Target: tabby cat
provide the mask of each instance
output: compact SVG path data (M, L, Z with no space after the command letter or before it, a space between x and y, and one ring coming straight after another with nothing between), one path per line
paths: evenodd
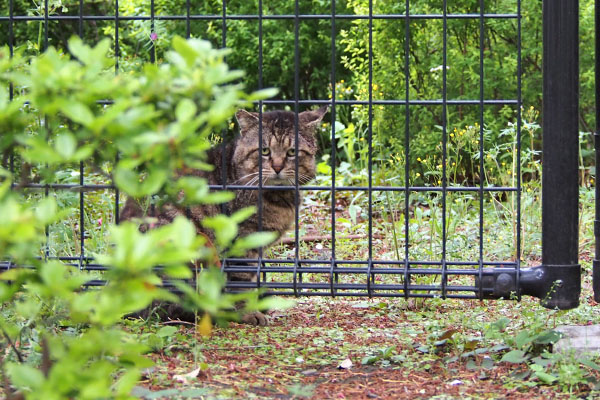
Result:
M262 157L262 186L294 186L296 177L296 158L298 158L298 184L305 184L315 177L315 156L317 151L316 130L329 108L325 106L317 110L298 113L298 144L295 143L296 113L287 111L272 111L262 113L262 143L259 145L259 113L240 110L235 114L240 130L240 135L226 146L217 146L208 151L208 162L215 167L209 172L197 170L181 171L181 175L191 175L203 177L212 185L223 185L223 175L227 185L258 186L259 174L259 157ZM193 221L199 233L207 236L212 239L212 233L202 227L201 222L204 217L219 214L222 208L217 205L196 205L187 209L172 203L166 203L146 211L135 199L129 197L122 211L122 220L145 217L153 217L156 221L153 227L171 223L177 215L183 215ZM280 238L294 224L296 203L296 194L294 190L266 190L262 190L262 230L276 232ZM258 206L259 190L236 190L234 199L226 206L231 213L248 206ZM239 225L239 235L244 236L259 229L258 212ZM256 325L267 325L267 319L262 313L256 312L242 316L243 322ZM247 272L228 273L229 281L256 281L256 274ZM247 253L247 258L257 258L257 250ZM145 231L149 226L144 223L139 229ZM224 173L222 164L223 156L226 162Z

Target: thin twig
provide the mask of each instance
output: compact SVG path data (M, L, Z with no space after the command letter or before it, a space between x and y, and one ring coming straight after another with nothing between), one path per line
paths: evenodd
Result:
M331 235L307 235L299 238L298 242L318 242L331 241ZM369 236L365 234L350 234L352 235L338 236L335 238L338 240L347 239L345 240L365 239ZM296 240L294 239L296 238L286 237L282 239L281 238L280 243L283 244L295 244ZM384 235L377 234L373 234L373 239L383 239Z
M11 339L7 333L3 328L2 331L5 338L8 342L15 353L20 363L22 363L25 361L24 360L22 356Z
M47 336L43 336L41 346L42 344L42 360L40 368L45 377L48 377L50 370L52 366L52 362L50 358L49 348L48 341L46 337Z
M181 320L170 320L162 323L164 325L170 325L174 324L189 325L193 326L197 325L195 323Z

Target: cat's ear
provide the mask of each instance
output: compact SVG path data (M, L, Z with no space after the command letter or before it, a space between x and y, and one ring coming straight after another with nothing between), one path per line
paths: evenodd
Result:
M329 106L327 104L316 110L310 111L305 111L299 114L299 120L301 124L310 128L315 129L322 120L325 115L329 110Z
M257 128L259 123L259 118L258 113L254 112L249 112L245 110L241 109L236 112L235 116L240 128L240 134L243 135L249 131Z

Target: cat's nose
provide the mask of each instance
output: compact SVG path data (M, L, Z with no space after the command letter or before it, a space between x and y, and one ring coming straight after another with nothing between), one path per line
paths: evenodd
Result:
M272 164L272 167L275 172L275 173L279 174L283 168L283 164Z

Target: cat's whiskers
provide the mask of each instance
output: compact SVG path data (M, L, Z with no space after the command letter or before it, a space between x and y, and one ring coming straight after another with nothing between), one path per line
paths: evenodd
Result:
M298 173L298 183L302 185L309 182L313 179L313 176L311 176L307 174L302 173ZM296 176L295 171L292 170L285 173L286 179L287 179L291 182L294 182L291 184L295 184L295 182Z
M245 186L251 186L257 182L259 178L260 174L259 172L254 172L247 174L229 184L235 185L233 184L243 183L243 181L249 178L252 178L243 184ZM271 175L271 172L267 170L263 169L262 173L263 179L266 175L267 177Z
M253 178L243 185L244 186L258 186L256 185L260 179L260 175L256 172L254 173L251 174L256 176L253 177ZM271 172L266 170L263 170L262 176L263 186L267 183L268 179L272 178L273 177Z
M258 177L255 177L253 178L249 181L242 186L253 186L253 185L258 179Z
M258 172L253 172L248 174L244 176L243 176L236 180L230 183L233 185L240 183L242 183L242 181L246 179L259 174Z

